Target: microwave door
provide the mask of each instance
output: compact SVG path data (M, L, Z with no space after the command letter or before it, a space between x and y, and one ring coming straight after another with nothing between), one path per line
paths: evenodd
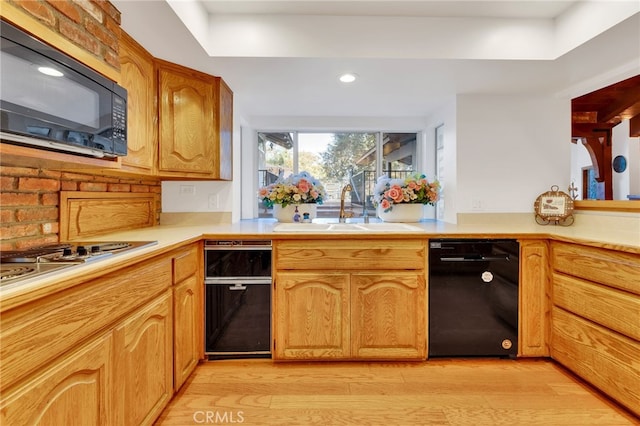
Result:
M22 48L18 45L7 40L2 40L2 100L6 103L13 104L18 113L21 109L26 115L35 111L47 120L61 125L71 130L82 132L97 132L100 128L100 95L105 89L75 71L26 48Z
M62 149L69 150L73 148L88 151L89 155L102 156L126 155L126 90L120 95L113 87L109 88L69 66L65 62L52 59L56 55L42 47L43 53L7 39L4 34L1 40L0 61L2 125L3 139L32 144L34 138L61 144ZM11 137L8 133L25 137ZM52 144L40 143L45 147ZM105 79L104 84L111 83Z

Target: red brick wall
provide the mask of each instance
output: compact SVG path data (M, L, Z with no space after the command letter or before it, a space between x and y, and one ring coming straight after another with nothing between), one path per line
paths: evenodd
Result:
M1 0L22 9L43 24L49 27L72 42L116 69L120 70L119 57L119 41L121 14L109 1L103 0Z
M0 250L22 249L49 243L58 242L59 224L59 207L60 191L142 192L161 193L161 182L152 179L126 178L93 175L71 172L64 172L22 167L4 167L0 168ZM160 204L157 207L156 224L159 220Z

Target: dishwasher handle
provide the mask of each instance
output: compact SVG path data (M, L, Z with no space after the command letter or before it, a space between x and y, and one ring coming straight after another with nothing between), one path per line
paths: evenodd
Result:
M475 262L498 261L510 261L509 255L502 255L498 256L441 256L440 259L443 262Z

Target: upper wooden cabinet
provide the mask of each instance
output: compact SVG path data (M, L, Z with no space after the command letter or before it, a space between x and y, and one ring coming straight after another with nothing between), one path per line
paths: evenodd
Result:
M156 128L157 116L155 101L156 89L156 80L154 70L154 61L151 55L126 33L122 32L120 41L121 85L127 89L128 95L128 134L127 138L128 148L128 155L122 159L122 169L134 172L151 175L155 173L157 144Z
M218 162L217 168L219 172L219 180L232 180L233 169L232 166L232 144L233 122L233 93L227 84L222 79L217 77L218 89L216 92L218 96L217 109L218 116L216 122L218 127L216 133L219 137L219 154L217 158Z
M160 144L158 167L160 176L177 177L195 177L216 178L218 174L214 168L220 162L216 157L220 139L216 137L216 108L214 104L216 81L214 77L173 64L158 60L159 104L159 140Z
M121 170L133 173L175 179L209 179L232 180L232 170L233 93L222 78L203 73L172 63L155 58L126 33L122 32L120 53L121 71L120 83L128 90L128 155L122 158Z

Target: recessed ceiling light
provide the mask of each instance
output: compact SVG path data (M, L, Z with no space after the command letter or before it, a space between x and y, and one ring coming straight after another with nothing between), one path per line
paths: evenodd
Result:
M38 71L42 73L50 76L59 77L63 76L63 73L55 69L50 67L40 66L39 68L38 66Z
M339 77L339 80L344 83L350 83L355 81L357 77L357 75L352 73L345 73Z

